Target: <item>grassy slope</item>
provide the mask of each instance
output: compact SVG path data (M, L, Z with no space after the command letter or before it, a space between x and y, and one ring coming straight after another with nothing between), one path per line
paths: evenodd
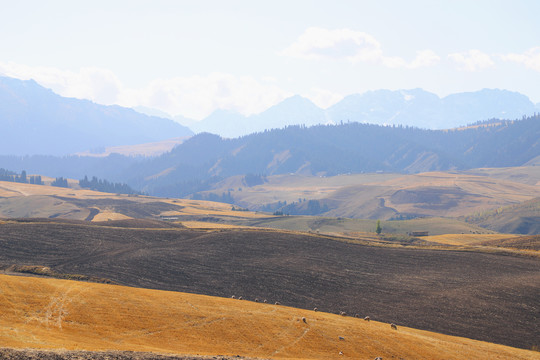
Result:
M1 275L0 280L0 297L3 305L0 309L0 342L3 346L19 348L52 348L97 350L127 350L182 354L239 355L269 358L327 359L336 358L374 358L378 356L385 358L474 359L539 359L540 353L401 327L396 332L387 324L347 317L280 306L198 295L59 280L16 277Z
M476 172L461 173L457 172L433 172L411 175L387 174L365 174L343 175L331 177L310 177L295 175L269 176L264 184L248 187L242 183L242 177L233 177L225 180L212 191L218 194L229 191L238 204L253 209L257 209L266 204L271 204L279 201L296 202L300 199L320 199L332 209L325 215L337 217L370 218L389 219L396 213L430 216L456 217L525 201L540 195L540 189L537 185L540 176L536 167L524 167L508 169L480 169Z
M376 227L376 220L340 218L329 218L310 216L281 216L279 217L269 217L265 218L251 219L241 222L243 224L252 226L308 232L309 231L330 234L353 234L358 232L365 233L370 232L372 236ZM493 233L493 231L482 228L478 226L454 219L438 218L418 218L420 219L406 220L381 221L383 233L390 234L406 234L413 231L427 231L432 235L452 234L475 233Z
M493 229L497 231L522 234L540 234L540 197L515 205L499 208L495 210L474 214L464 218L470 223Z
M143 196L136 196L120 195L87 190L15 183L0 181L0 217L14 218L19 217L55 217L67 219L84 220L90 215L90 208L99 212L93 217L93 221L119 220L133 217L137 218L165 216L224 217L234 219L238 218L245 219L257 218L264 216L251 212L231 211L231 205L220 203L179 199L168 199Z

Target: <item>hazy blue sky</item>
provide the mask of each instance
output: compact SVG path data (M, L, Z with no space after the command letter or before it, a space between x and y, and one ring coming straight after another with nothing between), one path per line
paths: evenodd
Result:
M540 0L397 1L139 1L10 1L0 0L0 74L25 79L31 78L65 96L87 98L102 104L141 105L198 119L221 107L247 114L259 112L291 95L298 94L308 97L321 107L328 107L346 95L370 90L422 88L442 96L452 93L490 88L499 88L522 92L534 102L540 102Z

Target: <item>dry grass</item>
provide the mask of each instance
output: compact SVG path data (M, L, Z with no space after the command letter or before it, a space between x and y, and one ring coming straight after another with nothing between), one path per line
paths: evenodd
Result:
M212 355L220 354L270 358L307 359L327 359L350 358L372 359L378 356L385 358L432 359L540 359L539 352L530 351L407 328L398 325L398 330L392 330L388 324L280 306L198 295L50 279L29 278L0 275L0 298L3 305L0 309L0 343L5 347L104 351L111 350L149 351L163 353Z
M190 137L181 137L169 139L158 142L146 143L134 145L117 146L105 148L102 153L83 152L76 154L81 156L100 157L105 157L114 153L129 156L157 156L170 151L176 146L182 143Z
M85 220L90 214L91 209L99 212L91 220L96 221L121 220L133 217L121 212L112 205L108 204L93 204L85 206L81 200L95 201L100 200L123 201L128 201L135 204L158 203L177 206L177 210L165 211L155 215L170 217L191 216L207 217L212 216L246 219L255 219L269 216L252 212L242 211L233 211L230 204L217 203L208 201L199 201L180 199L168 199L145 196L133 196L105 193L96 191L38 185L34 185L0 181L0 216L15 218L16 217L50 217L79 220Z
M182 221L181 224L188 228L195 229L230 229L245 228L249 228L251 227L235 225L219 223L215 223L199 221Z
M279 201L296 202L300 199L313 200L320 200L329 205L330 209L325 215L335 217L374 218L389 219L397 213L430 216L457 217L522 202L540 195L540 188L536 185L540 178L540 172L532 167L522 167L505 171L492 169L478 169L477 173L471 171L467 173L433 172L411 175L389 174L360 174L325 177L290 175L268 176L265 183L251 187L244 185L242 176L236 176L226 179L217 185L211 192L218 194L229 191L239 205L253 209L261 208L266 204L274 204Z
M97 222L101 221L118 220L122 220L131 219L131 217L112 211L108 210L101 210L92 220L92 221Z
M454 245L458 246L465 245L477 245L482 242L492 240L508 239L513 238L519 237L519 235L505 234L446 234L444 235L439 235L423 237L426 240L432 242L448 245Z

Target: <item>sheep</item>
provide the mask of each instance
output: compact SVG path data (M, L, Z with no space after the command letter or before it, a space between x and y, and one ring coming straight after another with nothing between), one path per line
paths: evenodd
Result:
M369 322L370 321L370 317L369 316L365 316L367 317L364 317L364 320Z
M343 355L343 352L341 351L339 351L339 355Z
M346 312L342 311L341 312L340 310L339 315L343 316L347 316Z
M316 312L318 311L318 308L316 307L312 310Z
M240 296L239 295L238 300L243 300L242 296Z
M396 324L392 323L390 325L392 329L397 330L397 328Z
M360 316L358 313L355 313L354 317L357 318L361 317Z
M232 295L231 298L234 299L236 298L235 295Z
M377 357L373 360L383 360L383 358L381 357Z
M305 323L307 323L307 321L305 317L302 317L302 321Z
M259 299L257 298L256 297L254 301L256 302L259 302Z
M346 340L345 339L344 337L340 336L337 338L342 341Z
M276 305L280 305L280 303L276 301L275 304Z
M264 298L263 303L267 303L267 300L265 299Z

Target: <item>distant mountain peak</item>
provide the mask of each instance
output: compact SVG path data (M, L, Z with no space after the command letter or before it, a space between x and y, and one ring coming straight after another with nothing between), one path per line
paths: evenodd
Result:
M116 105L108 106L97 104L87 100L63 97L31 80L22 80L6 77L0 77L0 128L2 128L2 141L0 141L0 153L18 155L35 154L64 155L82 152L92 149L113 146L132 145L165 140L171 138L192 135L190 130L172 120L141 114L130 108L126 108Z

